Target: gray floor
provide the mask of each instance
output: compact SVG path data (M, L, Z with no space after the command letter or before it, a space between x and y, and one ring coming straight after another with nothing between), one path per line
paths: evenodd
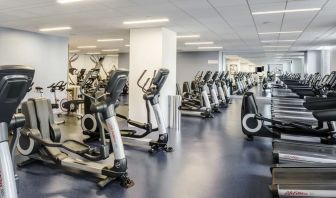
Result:
M19 169L20 184L19 198L25 198L30 197L39 198L88 197L97 197L168 198L208 198L212 197L225 198L249 198L254 197L258 198L271 197L267 187L271 182L271 176L269 168L272 162L271 155L271 139L256 138L253 142L247 141L241 131L240 118L241 99L234 99L228 109L223 109L222 114L216 114L215 118L206 120L188 117L182 117L181 132L171 131L170 143L176 151L172 153L158 153L152 156L146 152L147 148L140 148L126 147L129 170L129 175L135 182L135 186L129 189L123 189L116 183L111 184L101 191L97 188L94 179L83 174L69 173L54 166L47 166L37 163ZM69 119L63 128L64 138L82 138L78 122L74 119ZM269 110L268 100L259 100L261 113L268 114ZM263 96L260 89L254 88L253 92ZM106 160L106 164L112 160Z

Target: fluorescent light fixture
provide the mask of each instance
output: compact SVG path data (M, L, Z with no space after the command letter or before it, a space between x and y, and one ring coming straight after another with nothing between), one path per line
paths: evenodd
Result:
M85 54L89 55L100 55L102 53L98 52L89 52Z
M126 25L141 24L154 23L169 22L169 19L167 18L162 18L158 19L151 19L145 20L129 21L124 21L123 24Z
M80 52L80 50L69 50L69 53L73 53Z
M281 42L293 42L296 40L264 40L260 42L264 43L268 43Z
M266 52L287 52L289 50L263 50Z
M330 50L334 48L334 46L322 46L317 49L319 50Z
M116 54L109 54L111 55L107 55L105 56L114 57L118 57L120 55Z
M72 28L68 26L63 26L65 27L58 27L44 28L39 29L39 31L44 32L55 31L59 31L68 30L72 29Z
M261 35L276 34L291 34L298 33L302 33L302 31L283 31L281 32L262 32L257 34Z
M125 39L121 38L108 38L106 39L97 39L98 42L111 42L122 41Z
M126 44L125 47L130 47L130 45L128 44Z
M256 12L252 12L252 15L257 15L272 14L287 13L302 12L314 11L318 11L322 8L309 8L305 9L298 9L284 10L268 11Z
M287 56L283 56L281 57L275 57L278 58L282 58L291 59L300 58L304 58L304 56L292 56L294 57Z
M83 1L84 0L57 0L57 3L63 4L72 3Z
M208 41L206 42L186 42L185 45L210 45L215 43L212 41Z
M203 47L198 47L198 49L223 49L223 47L219 46L207 46Z
M104 52L115 52L120 50L118 49L104 49L100 51Z
M263 46L261 47L268 48L279 48L277 47L283 48L287 48L291 46Z
M265 55L276 55L281 56L285 54L281 53L265 53Z
M81 49L92 49L97 47L95 46L79 46L76 48Z
M176 38L180 39L185 38L200 38L200 35L177 35Z

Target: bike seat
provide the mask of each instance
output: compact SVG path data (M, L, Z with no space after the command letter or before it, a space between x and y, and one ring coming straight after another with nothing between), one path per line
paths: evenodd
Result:
M38 86L34 88L38 91L44 90L43 89L43 88Z
M315 111L313 112L313 116L319 121L323 122L328 121L336 121L336 109L329 109L325 110L321 110Z

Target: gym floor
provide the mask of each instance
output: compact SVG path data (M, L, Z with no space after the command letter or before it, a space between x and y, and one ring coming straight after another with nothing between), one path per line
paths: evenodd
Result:
M182 117L181 132L170 131L170 144L174 147L175 151L171 153L159 153L152 155L147 152L147 148L125 146L129 169L128 174L134 180L135 184L132 188L124 189L117 183L109 184L103 191L96 188L95 179L84 174L70 173L55 166L34 163L18 169L18 173L20 178L19 193L20 198L32 197L37 198L64 198L104 197L155 198L184 198L188 197L197 198L211 197L226 198L245 198L250 197L265 198L272 197L267 187L271 182L270 166L272 162L270 139L257 138L252 142L247 141L241 131L240 120L241 98L234 98L228 109L223 109L221 114L216 114L215 118L206 120L192 117ZM83 138L76 118L68 118L66 124L62 127L65 138ZM269 101L266 97L264 100L258 100L259 108L264 115L269 115ZM265 96L260 88L253 88L257 96ZM124 106L119 109L124 112L128 106ZM112 162L109 158L105 163Z

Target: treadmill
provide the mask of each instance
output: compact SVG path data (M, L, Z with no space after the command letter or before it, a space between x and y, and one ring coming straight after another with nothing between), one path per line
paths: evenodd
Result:
M275 165L272 169L272 185L269 187L274 197L307 197L314 198L312 197L320 198L322 197L327 198L336 197L336 164L300 164L296 165Z
M329 163L336 163L336 145L331 145L322 144L319 142L305 142L289 140L273 140L273 158L276 163ZM327 123L329 131L335 131L335 133L331 133L332 137L336 137L336 99L333 99L333 102L329 102L334 105L329 106L326 101L326 104L322 103L327 109L314 111L313 114L318 121ZM323 143L323 138L321 142ZM328 109L333 108L335 109Z
M288 99L284 101L276 102L272 101L273 105L272 106L272 117L278 119L285 121L295 120L301 122L311 125L321 127L321 126L312 114L311 109L308 109L303 105L307 99L309 101L319 100L322 98L314 97L306 98L306 100L298 99L300 100L294 100ZM310 96L314 94L323 96L322 90L328 90L334 82L336 77L336 73L333 72L329 75L325 75L323 79L319 81L319 80L315 81L315 85L311 88L312 87L302 88L298 88L294 89L300 96L304 96L306 94ZM278 105L274 105L274 103L277 104Z

